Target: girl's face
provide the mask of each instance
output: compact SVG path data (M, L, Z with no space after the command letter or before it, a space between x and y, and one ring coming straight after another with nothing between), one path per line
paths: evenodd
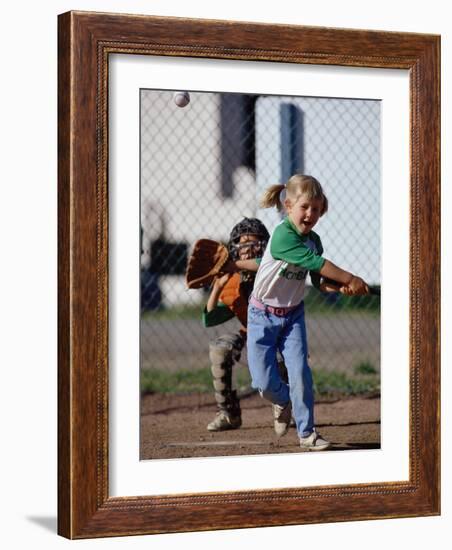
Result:
M321 215L323 204L323 199L310 199L307 195L303 194L293 201L287 198L285 202L285 206L290 219L297 229L303 234L308 234L313 228L315 226Z

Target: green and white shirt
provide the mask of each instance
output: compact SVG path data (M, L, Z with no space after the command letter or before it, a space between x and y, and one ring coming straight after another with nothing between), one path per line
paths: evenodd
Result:
M301 234L287 216L282 222L277 225L271 236L257 273L253 290L253 296L262 303L274 307L292 307L298 305L303 299L307 272L319 272L326 260L322 257L323 249L320 238L314 231L310 231L307 235Z

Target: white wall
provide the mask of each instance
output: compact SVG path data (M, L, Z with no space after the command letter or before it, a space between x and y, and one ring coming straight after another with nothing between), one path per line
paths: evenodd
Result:
M105 1L50 0L46 3L18 2L5 4L2 13L2 79L0 109L2 199L0 205L2 266L0 287L2 383L0 387L1 422L1 490L2 546L9 549L33 547L51 549L64 547L103 548L218 548L280 548L292 545L322 548L374 549L401 544L414 550L429 547L446 548L445 537L452 532L451 489L451 405L443 398L443 517L229 531L100 540L77 543L67 541L56 536L56 202L56 44L57 14L72 9L121 12L357 28L366 28L443 34L442 62L444 98L450 96L452 24L446 10L448 3L440 0L401 2L382 0L377 4L360 0L292 2L259 3L230 0L226 3L208 3L201 0ZM443 277L444 285L443 332L450 335L450 276L451 186L444 186ZM443 338L444 364L442 383L444 398L452 389L450 338ZM443 100L443 151L450 151L450 103ZM444 154L443 181L451 180L451 159ZM280 506L274 513L284 514Z

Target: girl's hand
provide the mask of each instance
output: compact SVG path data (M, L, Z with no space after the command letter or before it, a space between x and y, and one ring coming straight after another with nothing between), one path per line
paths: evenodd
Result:
M340 292L346 295L353 296L361 295L365 295L369 293L369 288L367 284L364 280L357 276L353 276L349 284L345 286L341 287Z

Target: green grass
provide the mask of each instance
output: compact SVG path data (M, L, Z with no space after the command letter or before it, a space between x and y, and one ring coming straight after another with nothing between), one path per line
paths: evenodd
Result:
M354 366L354 373L358 375L370 375L377 374L377 372L375 368L371 363L367 361L363 361Z
M142 370L140 384L142 393L182 394L195 393L211 393L213 389L210 368L207 367L195 370L182 369L176 372L169 372L157 369ZM353 375L342 373L313 370L315 397L325 397L333 395L356 395L380 392L380 378L374 367L368 363L359 363L353 370ZM240 389L250 387L250 376L246 368L236 368L234 372L236 387Z
M329 294L324 294L313 288L309 288L305 297L305 305L307 314L315 314L326 315L342 313L355 313L366 314L374 316L380 314L380 297L371 295L361 296L346 296L339 293ZM162 308L156 311L147 311L142 314L142 319L168 320L195 319L201 321L202 311L205 304L196 304L194 305L184 305L167 308Z
M158 369L147 369L141 371L140 387L142 393L186 394L189 393L207 393L211 392L213 388L212 381L212 375L209 367L195 369L197 370L184 369L174 372L169 372ZM247 387L251 381L247 369L240 368L234 370L235 383L238 388Z
M332 293L326 294L320 292L314 288L310 288L307 292L305 298L305 307L307 313L324 314L349 313L359 312L361 314L380 315L380 297L375 295L355 296L346 296L340 293Z
M142 319L148 319L146 318L161 320L197 319L201 323L203 306L198 304L194 305L184 305L168 308L164 308L154 311L147 311L141 314Z
M340 394L343 395L359 395L371 393L378 393L380 390L380 376L375 372L372 374L350 375L340 372L313 371L314 385L314 390L316 397L323 397Z

